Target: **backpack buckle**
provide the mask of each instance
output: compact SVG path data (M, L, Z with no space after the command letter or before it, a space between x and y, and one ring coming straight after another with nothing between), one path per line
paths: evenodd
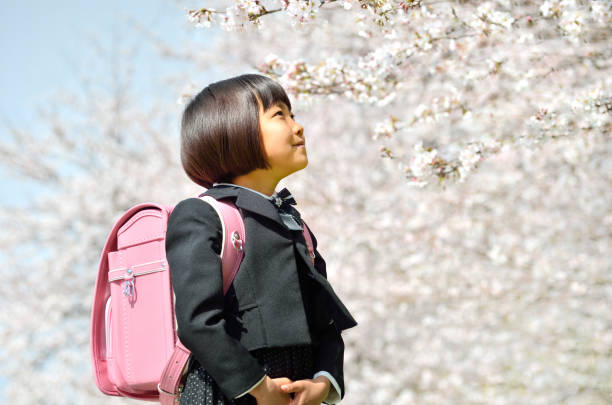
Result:
M126 296L130 296L134 295L134 276L132 268L128 268L126 274L126 276L124 276L124 282L123 295Z
M243 242L240 238L240 236L238 232L236 231L234 231L231 236L231 241L232 245L236 250L241 251L243 250Z
M157 388L160 395L160 396L171 397L173 398L174 403L179 403L182 395L183 388L182 384L178 386L177 393L173 393L166 391L165 390L161 388L161 383L158 383Z

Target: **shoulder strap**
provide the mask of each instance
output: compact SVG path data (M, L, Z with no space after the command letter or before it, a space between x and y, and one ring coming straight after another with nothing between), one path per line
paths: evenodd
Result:
M307 227L305 222L302 219L302 225L304 237L306 242L310 257L311 257L312 263L314 267L315 260L315 256L313 242L309 231Z
M223 279L223 293L226 294L236 275L244 253L243 246L245 242L245 236L244 223L241 215L236 206L232 202L224 200L217 200L210 196L203 196L199 198L210 204L218 214L221 221L223 233L223 242L221 252Z

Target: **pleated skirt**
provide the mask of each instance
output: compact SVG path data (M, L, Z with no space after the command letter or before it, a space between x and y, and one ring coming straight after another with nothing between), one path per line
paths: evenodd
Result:
M312 378L314 374L314 351L311 345L293 346L258 349L250 352L263 367L267 375L272 378L288 377L293 381ZM224 395L215 381L199 363L193 356L189 367L179 405L257 405L255 398L248 394L236 399L229 399Z

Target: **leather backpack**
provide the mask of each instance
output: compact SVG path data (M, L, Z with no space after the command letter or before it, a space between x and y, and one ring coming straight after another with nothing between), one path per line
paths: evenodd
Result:
M165 238L168 220L174 207L152 203L141 203L127 210L115 223L106 240L99 262L91 315L90 346L96 386L106 395L158 402L164 405L178 404L189 359L191 353L178 339L176 318L174 312L174 294L172 287L169 267L165 253ZM223 279L223 294L227 292L239 268L243 255L243 246L246 242L243 219L233 202L200 195L202 200L212 205L220 217L223 230L223 241L221 254ZM303 231L311 257L314 257L313 242L304 222Z

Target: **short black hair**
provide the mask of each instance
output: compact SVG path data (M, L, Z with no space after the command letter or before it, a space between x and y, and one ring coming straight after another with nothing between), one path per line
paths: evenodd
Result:
M189 101L183 112L181 123L181 162L184 170L190 179L205 188L210 188L214 182L229 182L234 178L259 168L266 169L270 167L264 151L259 124L259 104L266 111L273 106L284 102L290 111L291 104L285 91L281 85L269 77L257 74L244 74L210 84Z

